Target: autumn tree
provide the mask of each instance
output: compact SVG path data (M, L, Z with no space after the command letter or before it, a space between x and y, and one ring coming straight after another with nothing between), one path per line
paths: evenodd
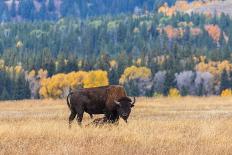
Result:
M211 38L212 38L214 42L219 43L219 41L221 34L221 30L219 26L217 25L205 25L205 29L208 33Z
M109 85L108 74L106 71L98 70L94 71L90 71L83 81L84 85L84 88L89 88L94 87L105 86Z
M150 69L145 67L140 67L132 66L125 69L123 74L121 76L119 80L119 83L125 86L129 95L132 95L137 96L150 94L152 90L151 89L153 85L152 81L151 80L151 71Z
M105 86L109 84L108 80L107 71L97 70L95 71L86 72L84 71L72 72L67 74L61 73L56 74L51 77L45 78L42 79L40 83L41 85L39 92L39 93L42 98L62 98L67 95L68 92L71 87L71 89L86 88L97 87L101 86Z

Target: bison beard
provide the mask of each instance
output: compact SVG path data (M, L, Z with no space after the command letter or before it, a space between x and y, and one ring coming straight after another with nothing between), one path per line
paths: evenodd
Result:
M131 107L133 107L135 102L135 98L133 102L133 104L131 99L127 96L125 90L122 86L117 85L113 85L111 86L107 86L94 88L80 89L76 90L75 92L71 92L67 97L67 103L71 113L69 117L69 125L71 128L71 124L75 117L77 116L77 121L80 126L82 121L82 120L84 112L85 112L91 115L94 114L104 114L107 121L108 122L114 123L118 121L120 117L127 122L127 120L129 116L131 111Z

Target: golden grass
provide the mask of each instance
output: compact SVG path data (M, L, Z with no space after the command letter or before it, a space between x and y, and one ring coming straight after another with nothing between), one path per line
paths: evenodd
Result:
M18 101L0 102L0 154L71 154L126 154L141 155L145 154L149 155L154 154L185 154L232 154L232 97L224 98L216 97L202 98L187 97L183 98L139 98L137 103L131 114L128 124L124 123L121 119L118 126L112 125L107 125L100 127L84 126L91 122L89 115L85 115L82 128L78 126L76 122L73 122L72 129L69 129L67 120L69 113L65 100L36 100ZM94 118L103 117L94 115Z

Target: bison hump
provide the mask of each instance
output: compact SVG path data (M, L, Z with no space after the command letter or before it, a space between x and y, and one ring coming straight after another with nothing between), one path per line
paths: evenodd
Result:
M125 89L121 86L111 86L107 88L107 95L106 106L108 110L114 110L114 108L116 107L116 103L115 105L114 100L118 100L123 97L126 97L127 95Z

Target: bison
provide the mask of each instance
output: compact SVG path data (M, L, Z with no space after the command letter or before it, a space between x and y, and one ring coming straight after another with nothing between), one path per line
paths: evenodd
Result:
M111 86L107 86L92 88L85 88L76 90L69 93L67 97L67 104L71 112L70 116L69 117L69 126L71 127L72 122L76 116L77 114L77 121L80 126L81 124L84 112L88 113L91 117L94 114L102 114L106 115L104 116L107 120L108 121L113 123L118 121L119 117L121 117L126 123L131 111L132 106L133 107L134 107L135 99L135 97L133 102L127 95L125 90L122 86L116 85L109 85Z

